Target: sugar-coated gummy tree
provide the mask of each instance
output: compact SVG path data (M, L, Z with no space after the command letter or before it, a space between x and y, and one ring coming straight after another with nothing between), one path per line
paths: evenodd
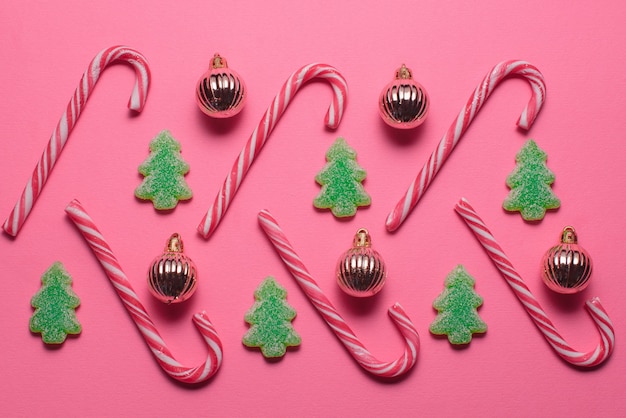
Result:
M145 177L142 182L135 190L136 197L146 200L152 200L154 207L159 210L166 210L175 208L179 200L186 200L192 198L192 193L183 176L189 172L189 165L181 158L181 144L174 139L168 130L162 130L149 144L150 153L148 157L139 167L139 172Z
M371 198L365 191L361 183L366 177L366 172L356 161L357 154L354 149L349 146L343 138L338 138L328 150L326 154L327 163L315 177L316 182L323 186L313 202L314 206L321 209L330 209L335 217L346 217L355 216L358 206L368 206L371 202Z
M290 322L296 317L296 311L286 302L287 292L273 277L266 277L254 292L255 302L251 308L245 313L244 320L252 326L243 337L243 344L249 347L259 347L264 357L269 358L283 357L287 347L300 345L301 339Z
M477 308L482 305L483 300L474 290L475 281L462 265L458 265L446 278L444 284L445 288L433 303L433 307L439 312L430 326L430 332L437 335L447 335L450 343L457 345L470 343L474 333L483 333L487 331L487 326L477 313Z
M76 317L75 310L80 305L80 300L71 287L72 283L71 277L60 262L56 262L41 276L42 286L32 298L31 305L36 309L30 319L30 330L34 333L41 333L42 340L47 344L60 344L64 342L68 334L79 334L82 328Z
M506 179L506 184L511 190L503 203L503 208L508 211L519 211L524 220L535 221L542 220L547 209L557 209L560 205L560 201L552 191L551 186L555 180L555 175L546 165L547 155L531 138L523 146L516 156L516 167Z

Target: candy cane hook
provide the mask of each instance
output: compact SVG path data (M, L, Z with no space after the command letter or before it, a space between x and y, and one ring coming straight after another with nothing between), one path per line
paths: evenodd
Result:
M214 232L229 206L249 169L292 99L301 87L306 83L316 78L323 79L329 82L333 91L333 99L325 118L325 124L330 128L335 129L339 125L344 111L347 92L347 84L343 76L333 67L323 64L310 64L295 71L286 81L248 140L231 169L215 199L214 203L209 209L199 225L198 230L203 237L207 238Z
M65 208L66 212L77 227L101 264L128 312L136 325L158 363L169 376L183 383L200 383L212 377L220 367L222 360L222 344L213 325L204 311L197 313L193 316L193 321L201 334L208 348L208 357L204 363L195 367L186 367L179 363L173 356L155 326L148 313L138 298L112 250L90 217L78 201L74 200Z
M367 371L377 376L388 378L400 376L408 371L415 365L420 345L419 336L413 324L401 306L397 303L388 309L391 320L395 323L405 340L405 349L403 354L394 361L382 362L376 359L363 345L319 287L312 277L272 215L266 211L260 211L258 218L261 227L300 286L318 312L327 323L340 341L359 364Z
M94 57L81 79L79 84L56 128L52 135L18 201L3 226L4 230L11 236L16 236L25 222L42 190L58 158L87 101L88 97L105 68L112 63L120 61L126 62L134 67L136 74L136 81L128 105L130 109L140 112L145 105L150 81L150 71L145 57L135 50L121 46L113 46L102 51Z
M535 324L558 355L571 364L583 367L592 367L602 364L611 354L615 341L614 327L606 311L597 297L587 300L585 306L600 333L601 339L595 349L588 352L579 352L573 349L560 335L538 302L529 289L487 227L466 199L461 199L455 209L475 235L518 298Z
M543 75L532 65L524 61L505 61L496 65L484 78L441 140L402 198L397 204L386 220L386 226L389 231L393 231L399 228L424 194L438 172L487 99L496 87L505 79L512 76L519 76L524 78L529 82L532 89L531 98L518 120L517 124L520 128L528 130L533 123L544 102L546 89Z

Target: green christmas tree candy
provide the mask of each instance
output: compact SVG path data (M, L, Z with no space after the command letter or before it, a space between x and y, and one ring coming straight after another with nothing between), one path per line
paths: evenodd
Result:
M156 210L167 210L175 208L179 200L186 200L192 198L192 193L183 176L189 172L189 166L182 158L180 154L181 147L179 142L174 139L168 130L162 130L151 142L149 146L150 152L149 156L139 167L139 172L145 177L142 182L135 190L135 197L145 200L151 200Z
M430 326L430 332L437 335L447 335L450 343L457 345L470 343L474 333L485 333L488 326L482 321L477 312L477 308L482 305L483 300L474 290L475 281L462 265L458 265L446 278L444 284L445 288L433 303L433 307L437 310L438 314Z
M283 357L287 347L300 345L301 339L290 322L296 317L296 311L286 302L287 292L273 277L267 277L254 292L255 302L251 308L245 313L244 320L252 326L243 337L243 344L249 347L260 347L264 357L269 358Z
M516 167L506 179L506 185L512 189L502 204L506 211L520 211L522 218L529 221L537 221L543 219L547 209L557 209L560 205L560 201L553 193L551 186L555 179L555 175L546 165L547 155L531 138L523 146L516 156Z
M366 171L357 164L355 150L349 146L343 138L338 138L328 150L326 154L327 163L315 177L316 182L323 186L313 202L315 207L321 209L330 209L335 217L346 217L355 216L358 206L368 206L371 202L371 198L365 191L361 183L366 177Z
M36 309L30 320L30 330L34 333L41 333L43 342L47 344L60 344L64 342L68 334L79 334L82 328L76 317L75 308L79 306L80 300L71 288L72 282L71 277L60 262L56 262L41 276L42 286L31 299L31 305Z

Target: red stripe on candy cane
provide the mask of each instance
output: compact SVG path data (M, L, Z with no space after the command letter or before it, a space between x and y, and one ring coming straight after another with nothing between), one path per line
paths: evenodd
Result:
M258 216L259 224L285 264L301 288L319 313L333 331L339 340L363 369L376 376L387 378L391 378L403 375L415 365L420 346L419 336L413 324L402 307L397 303L388 310L390 318L395 323L405 340L405 349L403 354L395 360L388 362L382 362L375 358L363 345L319 287L291 245L276 221L268 211L261 211Z
M214 327L205 311L197 313L193 316L193 321L201 334L207 346L209 352L206 361L197 367L186 367L179 363L168 348L146 310L137 296L110 247L88 214L78 201L74 200L65 208L66 212L79 230L100 263L127 311L132 318L159 365L172 378L184 383L194 384L208 380L217 372L222 362L223 355L221 342Z
M144 56L135 50L121 46L113 46L102 51L94 57L81 79L78 86L39 160L18 201L3 226L4 232L16 237L30 213L46 182L60 154L86 103L90 93L95 86L103 70L109 65L115 62L123 61L133 66L136 74L136 81L128 105L130 109L139 112L143 109L146 101L151 76L147 62Z
M615 334L613 324L597 296L585 302L585 306L600 334L601 339L596 348L588 352L580 352L573 349L558 332L537 300L531 292L485 224L466 199L462 199L455 207L456 211L464 220L512 289L535 324L558 355L570 364L582 367L593 367L601 364L611 355L615 342Z
M325 117L325 124L330 128L334 129L338 127L344 111L347 93L347 84L343 76L333 67L323 64L310 64L295 71L286 81L246 143L230 171L217 195L213 204L208 210L198 227L198 231L205 238L209 238L218 226L254 160L257 157L272 131L284 113L289 104L301 87L306 83L315 79L322 79L328 81L332 87L333 97L331 104Z
M504 80L513 76L523 77L529 82L532 90L531 98L518 120L517 124L520 128L528 130L533 123L544 102L546 91L543 75L532 65L524 61L506 61L498 64L489 72L478 86L456 118L410 186L407 191L388 216L385 225L390 232L398 229L423 196L436 175L455 147L485 102L497 86Z

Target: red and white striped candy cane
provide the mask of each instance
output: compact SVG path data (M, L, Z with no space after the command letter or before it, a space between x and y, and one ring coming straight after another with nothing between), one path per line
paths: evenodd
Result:
M532 65L524 61L506 61L498 64L489 72L478 86L466 104L439 143L400 201L396 205L392 212L387 216L386 227L390 232L398 229L423 195L444 163L483 105L495 88L505 79L512 76L524 77L529 83L532 89L532 96L516 124L527 131L533 123L544 102L546 90L543 75Z
M475 235L518 298L535 324L555 351L567 362L577 366L586 367L596 366L604 362L610 355L613 349L615 341L614 327L606 311L597 297L587 301L585 305L601 336L601 340L595 349L588 352L579 352L573 349L561 336L508 258L487 227L466 199L461 199L455 208Z
M66 212L80 231L102 266L127 310L140 332L158 363L169 376L183 383L199 383L207 380L215 374L221 365L223 356L221 342L214 327L210 321L205 311L197 313L193 316L193 321L204 339L209 351L206 361L201 365L194 367L185 367L175 359L162 338L146 310L138 298L112 250L90 217L82 206L77 200L73 200L66 208Z
M141 111L146 101L150 80L150 71L145 57L135 50L121 46L115 46L103 50L94 57L81 79L79 84L45 149L19 199L11 213L5 222L3 228L10 236L16 236L25 222L42 190L62 150L84 107L91 92L104 69L112 63L121 61L129 63L134 67L136 74L136 81L128 105L131 110Z
M405 340L405 351L398 359L388 362L381 362L372 355L359 340L329 300L323 293L291 245L276 221L268 211L261 211L258 216L260 225L268 237L283 261L313 305L348 351L363 368L374 375L381 377L390 378L402 375L408 371L415 365L420 345L419 336L413 324L402 307L397 303L388 309L391 320L395 323Z
M334 67L323 64L315 63L303 67L294 72L286 81L246 143L230 171L217 195L213 204L209 209L199 225L198 230L203 237L207 238L214 232L229 206L246 174L274 128L299 89L306 83L315 79L324 79L330 83L333 93L333 98L325 119L325 124L330 128L334 129L338 127L344 111L347 93L347 84L344 78Z

